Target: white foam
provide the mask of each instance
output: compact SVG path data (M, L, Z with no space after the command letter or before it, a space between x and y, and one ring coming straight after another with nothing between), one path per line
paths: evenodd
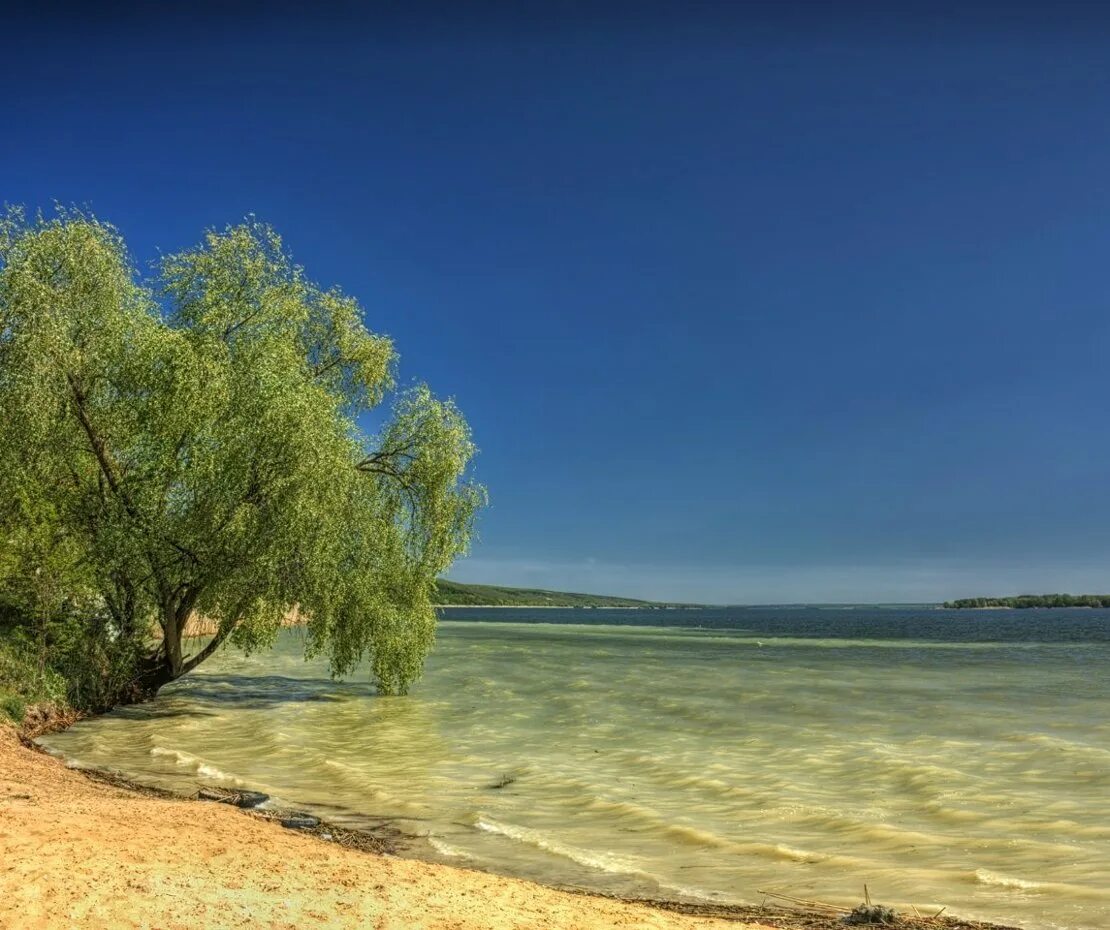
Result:
M486 817L479 817L476 823L477 828L487 832L501 835L563 857L587 867L613 873L630 874L643 874L637 866L628 860L610 854L594 852L557 841L539 832L513 824L502 823Z
M175 764L192 768L196 774L205 778L231 782L237 784L242 784L237 777L225 772L217 767L205 762L200 758L185 752L156 746L150 750L150 755L171 758Z
M1021 890L1040 890L1049 888L1047 884L1003 875L984 869L977 869L974 874L977 881L986 885Z
M432 848L442 855L453 858L469 860L473 858L471 854L433 836L428 836L427 839Z
M176 750L156 746L150 750L150 755L155 756L169 757L174 759L175 763L181 765L197 764L199 761L195 756Z

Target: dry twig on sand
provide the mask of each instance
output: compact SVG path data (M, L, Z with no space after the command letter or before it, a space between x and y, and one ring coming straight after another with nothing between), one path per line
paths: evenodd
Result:
M797 898L792 896L777 892L757 889L757 893L787 901L793 904L811 909L829 911L847 914L853 909L827 903Z

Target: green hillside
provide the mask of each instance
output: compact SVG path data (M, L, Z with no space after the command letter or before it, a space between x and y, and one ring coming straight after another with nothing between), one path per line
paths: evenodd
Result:
M439 580L437 603L442 606L522 606L567 607L613 607L646 608L671 606L643 600L588 594L556 592L545 590L469 584L445 580Z

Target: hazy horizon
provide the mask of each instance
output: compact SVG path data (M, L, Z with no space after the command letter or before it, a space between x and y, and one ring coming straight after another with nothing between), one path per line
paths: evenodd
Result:
M906 564L902 565L838 567L747 566L712 568L701 566L616 566L593 562L553 564L472 557L459 563L448 575L449 579L466 583L606 595L658 601L739 606L787 604L897 604L938 603L967 597L1054 593L1101 593L1110 588L1101 569L1064 566L999 565L987 570L949 565Z

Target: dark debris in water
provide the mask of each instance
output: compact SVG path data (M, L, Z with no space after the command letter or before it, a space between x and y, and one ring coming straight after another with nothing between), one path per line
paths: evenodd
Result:
M369 853L384 854L395 853L400 847L404 839L404 833L386 825L376 828L373 832L348 829L326 821L321 821L314 817L307 817L317 822L313 826L297 828L300 833L316 836L323 841ZM295 815L289 811L265 810L249 810L250 815L257 818L281 822L306 815Z
M268 800L269 796L260 792L229 789L217 786L207 786L201 788L195 796L199 800L230 804L242 808L253 808Z

